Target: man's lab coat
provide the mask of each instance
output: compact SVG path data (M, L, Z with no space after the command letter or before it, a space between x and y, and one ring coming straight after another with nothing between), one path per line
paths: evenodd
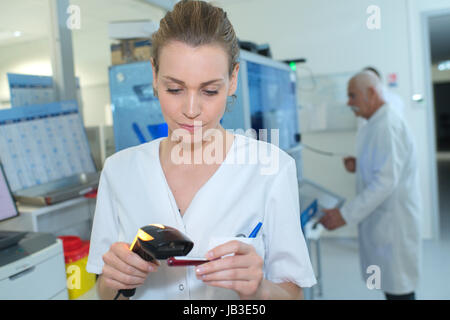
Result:
M404 121L394 109L386 104L377 111L358 132L357 143L357 167L356 171L357 189L357 194L354 200L346 204L341 210L344 220L349 224L358 224L360 258L363 278L372 284L377 284L375 270L380 270L381 290L393 294L404 294L414 291L418 284L421 252L420 222L421 216L421 196L419 188L417 156L414 143L411 134Z

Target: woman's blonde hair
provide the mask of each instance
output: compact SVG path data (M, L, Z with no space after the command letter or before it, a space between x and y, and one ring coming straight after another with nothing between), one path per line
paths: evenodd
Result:
M160 22L160 26L157 32L152 35L152 57L156 75L159 69L159 55L163 46L172 41L179 41L191 46L196 47L208 44L217 44L223 47L228 56L229 64L229 75L231 75L238 61L239 53L239 46L237 38L233 28L225 12L220 8L203 1L182 0L176 4L173 10L168 12Z

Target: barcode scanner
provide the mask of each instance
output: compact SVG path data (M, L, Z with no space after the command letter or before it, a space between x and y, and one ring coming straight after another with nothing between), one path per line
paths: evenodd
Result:
M192 250L194 243L186 236L178 230L172 227L159 224L150 224L139 229L130 247L130 250L136 253L143 259L150 262L157 260L164 260L174 256L185 256ZM134 296L136 288L132 289L120 289L114 299L118 298L120 294L126 297Z

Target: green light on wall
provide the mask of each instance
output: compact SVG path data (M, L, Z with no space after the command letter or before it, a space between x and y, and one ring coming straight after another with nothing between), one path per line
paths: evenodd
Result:
M290 68L294 71L296 71L296 63L294 62L290 62L289 64Z

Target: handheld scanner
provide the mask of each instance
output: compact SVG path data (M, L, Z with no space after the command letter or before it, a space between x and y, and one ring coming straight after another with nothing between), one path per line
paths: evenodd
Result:
M192 249L194 244L190 239L175 228L159 224L150 224L139 229L129 249L137 254L146 261L160 260L175 256L186 256ZM121 289L118 293L115 299L117 299L120 293L126 297L130 297L134 295L136 289Z
M172 227L161 225L163 224L150 224L139 229L135 238L130 248L130 250L138 254L143 259L147 261L154 261L155 259L162 260L174 256L185 256L190 252L194 245L192 241L178 230Z

